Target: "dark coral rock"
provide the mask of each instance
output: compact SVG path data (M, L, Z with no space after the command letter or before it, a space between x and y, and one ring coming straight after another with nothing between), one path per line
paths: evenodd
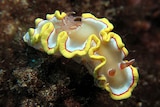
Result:
M25 68L27 69L21 68L23 69L18 69L14 70L13 74L17 80L18 86L22 88L26 88L28 90L26 91L33 92L39 90L40 87L42 87L42 82L38 77L38 71L35 70L30 68Z
M50 85L50 86L42 89L38 92L38 96L43 99L45 100L43 101L50 102L55 101L57 98L57 89L56 85Z

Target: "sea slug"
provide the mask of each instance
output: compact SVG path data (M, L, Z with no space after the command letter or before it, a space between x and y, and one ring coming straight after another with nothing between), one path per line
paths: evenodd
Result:
M98 86L108 91L113 99L118 100L125 99L131 96L132 91L137 84L138 78L138 73L137 68L132 66L134 59L127 61L128 60L123 61L124 57L128 56L128 52L123 43L119 35L110 31L113 29L113 25L105 18L97 18L93 15L89 13L83 13L82 16L74 16L72 12L68 13L63 12L61 13L57 10L54 14L50 14L46 15L46 20L38 18L35 21L36 29L30 28L23 38L26 43L30 46L38 50L43 51L50 55L61 55L67 58L71 58L79 63L83 63L89 71L93 76L97 82Z

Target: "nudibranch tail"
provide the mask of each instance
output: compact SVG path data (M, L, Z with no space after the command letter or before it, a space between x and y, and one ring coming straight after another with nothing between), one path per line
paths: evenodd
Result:
M129 61L122 61L128 55L128 51L126 48L119 35L110 31L113 29L113 25L105 18L97 18L93 15L89 13L83 13L82 16L73 16L74 13L67 13L63 12L55 11L55 13L46 15L46 20L38 18L35 20L35 24L36 28L35 29L31 28L29 30L24 36L23 38L26 43L34 48L45 52L50 55L61 55L67 58L71 58L80 63L83 62L84 64L97 81L98 86L107 90L110 94L113 99L118 100L125 99L130 97L132 91L137 84L138 78L138 72L136 68L132 66L135 60L133 59Z

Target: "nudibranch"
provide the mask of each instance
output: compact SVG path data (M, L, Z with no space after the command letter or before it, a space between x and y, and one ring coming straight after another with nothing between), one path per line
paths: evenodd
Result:
M38 50L43 51L50 55L61 55L67 58L71 58L79 63L83 63L89 71L93 76L97 82L98 86L108 91L113 99L118 100L125 99L131 96L131 93L137 84L138 78L138 73L137 68L132 66L134 59L128 61L123 59L129 54L123 43L119 35L110 31L113 29L113 25L105 18L97 18L93 15L89 13L83 13L82 16L74 16L73 13L69 13L61 12L61 13L57 10L54 14L50 14L46 15L46 20L38 18L35 21L36 29L30 28L23 38L26 43L30 46Z

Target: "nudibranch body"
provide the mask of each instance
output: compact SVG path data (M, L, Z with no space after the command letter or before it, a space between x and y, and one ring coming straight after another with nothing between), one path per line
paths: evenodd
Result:
M125 99L130 96L132 91L137 84L138 78L138 72L136 68L132 66L134 59L129 61L123 61L124 57L128 55L128 52L123 43L119 35L110 31L113 29L113 25L105 18L99 19L89 13L85 13L80 17L76 17L69 13L68 14L63 12L55 11L56 13L47 15L45 20L38 18L35 21L36 29L30 28L29 30L24 36L23 38L26 43L36 49L43 51L50 55L62 55L67 58L71 58L78 62L83 62L84 64L97 81L98 86L103 88L110 92L111 97L116 100Z

